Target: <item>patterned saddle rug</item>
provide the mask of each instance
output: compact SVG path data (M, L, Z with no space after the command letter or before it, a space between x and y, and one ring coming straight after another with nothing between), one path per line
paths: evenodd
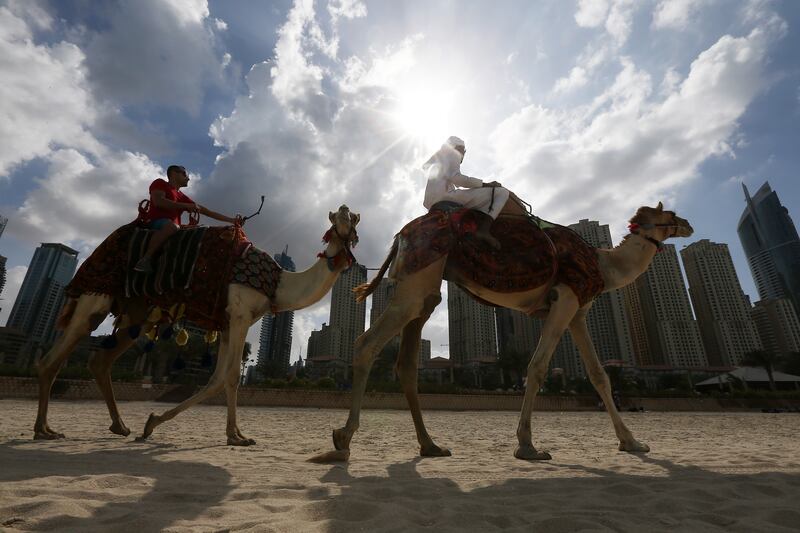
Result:
M153 262L159 267L153 274L143 275L139 273L132 275L132 267L146 247L148 231L140 229L135 223L120 227L102 242L80 267L66 289L67 296L76 298L83 294L105 294L114 297L118 304L128 298L144 298L151 304L166 308L176 303L185 303L185 318L206 329L219 330L226 328L229 321L225 311L227 304L227 291L229 283L238 283L253 287L273 299L280 279L281 268L268 254L252 246L241 228L232 226L210 227L182 230L168 241ZM176 270L169 270L168 266L174 266Z
M565 283L574 291L582 306L602 292L604 285L600 271L596 250L570 228L554 225L542 228L526 217L500 216L491 226L491 234L501 242L501 250L494 250L475 237L479 217L488 216L474 210L461 208L450 210L434 209L406 225L399 233L403 240L403 258L402 268L405 273L417 272L447 254L444 278L462 286L468 281L495 292L505 293L522 292L549 284Z

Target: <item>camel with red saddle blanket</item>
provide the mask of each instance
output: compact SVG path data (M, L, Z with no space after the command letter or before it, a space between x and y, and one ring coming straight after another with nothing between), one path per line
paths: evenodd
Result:
M186 409L225 390L227 402L227 442L231 445L252 445L255 441L243 435L238 426L236 412L241 358L248 329L267 312L274 313L305 308L319 301L329 291L340 274L354 261L350 249L358 240L356 229L360 217L343 205L329 216L331 226L323 238L327 246L313 266L302 272L280 271L268 254L252 247L239 226L207 228L200 245L198 260L190 284L161 293L143 296L126 295L126 277L133 270L125 267L136 261L128 254L137 230L133 225L123 226L106 239L81 266L67 289L69 299L58 322L64 331L53 347L38 364L39 380L39 407L34 429L34 439L56 439L65 437L49 427L47 419L49 397L52 385L62 365L81 339L93 331L111 311L119 317L113 336L115 345L96 352L89 362L89 366L104 397L112 420L110 431L126 437L130 433L118 411L112 388L110 370L115 359L131 346L139 335L152 329L161 313L152 311L183 303L186 317L202 326L220 330L220 344L216 368L207 385L187 400L159 415L151 414L139 439L146 439L157 426L173 418ZM147 241L142 240L141 248L146 249ZM206 289L209 284L214 285L210 293ZM165 249L164 256L173 253Z
M615 407L608 378L600 363L586 325L586 316L597 294L627 286L646 270L665 238L690 236L693 232L689 223L658 203L658 207L641 207L630 221L630 234L614 249L594 249L568 228L544 226L527 217L501 214L492 226L492 233L501 243L500 251L490 250L464 230L474 212L437 210L435 205L430 213L408 224L396 237L388 257L374 280L353 290L361 301L374 290L390 265L389 278L395 282L394 295L381 316L355 343L352 405L346 425L333 431L334 451L318 455L311 461L347 460L350 442L359 425L360 412L368 375L373 361L384 345L397 334L402 335L396 367L411 411L422 456L450 456L450 451L434 443L423 423L417 392L417 364L421 330L435 308L441 302L440 287L443 279L450 279L480 301L544 317L541 337L528 366L527 385L517 431L518 445L514 455L520 459L551 459L549 453L534 448L531 431L531 414L535 397L544 379L554 348L568 327L579 350L591 381L601 397L612 420L621 451L646 453L650 447L636 440L621 418Z

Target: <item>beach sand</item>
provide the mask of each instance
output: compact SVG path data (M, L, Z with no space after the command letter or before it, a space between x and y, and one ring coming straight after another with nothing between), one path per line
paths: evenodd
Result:
M553 454L552 461L528 463L514 459L516 412L426 412L426 424L437 443L454 451L451 458L419 458L410 414L403 411L364 411L349 463L322 465L305 462L314 454L331 449L330 432L345 423L346 411L282 408L239 408L241 431L258 442L254 447L236 448L225 445L225 407L197 406L157 428L146 444L134 441L150 411L163 412L170 404L121 402L121 414L133 433L127 439L108 433L108 414L103 402L51 402L50 425L68 436L62 441L32 441L36 402L6 399L0 402L0 525L4 530L123 531L426 531L800 531L800 415L748 413L625 413L623 417L638 439L652 446L651 454L633 455L619 452L610 420L604 412L533 413L534 445Z

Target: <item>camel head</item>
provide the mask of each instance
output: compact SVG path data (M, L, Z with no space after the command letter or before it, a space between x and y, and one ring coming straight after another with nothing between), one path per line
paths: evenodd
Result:
M687 220L677 216L673 211L664 210L661 201L655 208L646 206L640 207L634 216L629 222L629 228L632 233L641 235L652 241L660 242L672 237L690 237L693 233L693 229Z
M330 212L329 217L332 227L326 235L331 241L336 241L345 248L349 249L358 243L358 235L356 230L356 226L360 220L360 215L356 213L352 213L346 205L342 205L336 212Z

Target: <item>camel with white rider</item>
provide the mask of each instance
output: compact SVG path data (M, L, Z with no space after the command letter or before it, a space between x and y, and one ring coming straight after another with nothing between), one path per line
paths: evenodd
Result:
M530 422L535 397L543 383L551 357L563 333L569 329L591 380L611 418L622 452L648 452L650 447L636 440L616 410L608 377L600 363L585 321L595 296L626 286L644 273L667 238L691 236L693 230L687 221L661 206L639 208L630 221L630 233L613 249L594 249L569 228L546 223L530 215L522 202L509 192L492 196L502 202L489 207L489 197L480 183L464 180L472 189L455 189L448 178L459 172L457 164L451 164L450 174L434 171L435 186L446 194L425 196L429 213L409 223L396 236L385 262L372 282L353 289L360 302L375 290L385 273L394 286L393 295L380 317L356 340L353 359L352 402L346 424L332 433L335 450L313 457L311 461L347 460L351 441L359 426L362 403L369 371L378 353L391 338L401 335L396 367L412 415L421 456L449 456L451 451L434 443L424 424L418 397L418 353L422 328L441 300L440 287L444 278L452 281L482 303L518 310L544 319L540 338L527 368L527 384L517 430L518 445L513 455L523 460L547 460L551 455L534 447ZM445 163L463 158L463 141L452 137L443 147ZM491 238L480 234L482 229L492 231ZM470 196L470 191L482 191L477 198ZM495 267L497 276L487 271Z

